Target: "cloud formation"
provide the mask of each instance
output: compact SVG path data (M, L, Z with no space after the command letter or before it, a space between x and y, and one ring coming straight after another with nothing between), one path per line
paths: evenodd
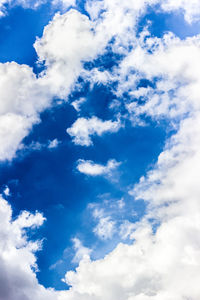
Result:
M30 67L12 62L10 63L0 64L0 128L0 140L1 144L0 155L0 160L10 160L14 157L17 150L21 147L20 145L23 139L30 131L33 125L40 121L40 113L45 109L50 107L54 98L67 99L71 89L82 69L83 61L94 59L100 48L99 44L94 42L94 34L92 31L92 24L86 16L73 9L63 15L57 14L50 23L45 27L43 35L34 45L38 55L38 60L45 63L45 70L36 76ZM70 48L67 42L70 40Z
M89 258L92 251L93 250L88 248L84 246L83 246L82 242L77 238L76 237L72 239L73 245L74 251L75 249L75 254L72 261L75 263L79 263L81 260Z
M112 171L116 169L120 164L120 163L113 159L109 160L106 165L103 165L92 162L94 161L79 159L77 167L78 171L84 174L92 176L105 175L106 175L110 176L112 173Z
M91 136L95 135L100 136L107 132L116 132L120 129L121 125L119 121L115 121L107 120L109 121L104 121L94 116L93 118L87 119L82 117L77 119L73 125L72 126L72 127L67 129L67 133L73 138L73 142L77 145L86 146L91 146L93 143L91 137Z
M45 219L40 213L31 214L26 211L22 212L17 218L13 219L11 206L1 196L0 199L0 269L0 299L3 300L25 300L34 298L39 300L50 299L55 300L53 290L47 290L39 284L36 278L37 265L36 262L36 257L35 253L41 248L41 241L31 241L28 237L26 230L36 228L42 225Z

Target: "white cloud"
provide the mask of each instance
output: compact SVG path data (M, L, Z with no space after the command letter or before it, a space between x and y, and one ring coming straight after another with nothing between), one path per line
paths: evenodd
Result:
M86 98L81 98L79 99L74 101L70 104L74 107L75 110L79 112L81 109L80 108L82 104L86 102Z
M45 219L40 213L31 214L25 211L20 214L17 218L13 219L12 216L12 210L7 201L0 197L0 271L0 299L13 300L22 300L35 299L40 300L51 299L55 299L53 290L46 289L38 283L35 273L37 269L35 252L39 250L41 246L41 241L31 241L26 234L26 228L30 229L41 226Z
M200 1L198 0L189 0L191 1L183 0L175 0L177 1L169 0L164 0L160 3L162 3L162 9L166 10L167 11L174 11L176 10L184 13L186 21L190 23L199 20L200 14Z
M120 81L117 90L117 94L122 96L124 92L129 93L130 97L133 97L133 102L130 101L125 104L131 120L141 122L140 116L146 115L151 117L156 120L162 118L166 118L174 122L183 118L185 114L192 113L199 108L199 102L198 98L199 88L199 70L200 46L199 35L185 40L181 40L170 33L160 39L147 37L144 42L143 38L138 40L138 44L126 57L121 63L119 69L114 70L114 75ZM155 84L155 88L139 88L137 91L137 86L140 80L145 78ZM142 97L143 100L139 106L135 98L138 98Z
M93 230L93 231L100 239L104 240L111 239L116 230L115 225L116 224L115 221L112 220L111 217L107 216L108 217L103 216L100 216L97 224Z
M60 8L64 10L65 10L72 6L76 6L76 0L52 0L52 5L58 6Z
M24 65L19 65L13 62L11 63L0 64L0 136L1 145L0 150L0 160L8 159L12 159L22 140L29 132L33 125L39 121L39 117L38 113L40 112L50 104L51 97L45 85L33 74L32 69Z
M101 20L90 21L89 18L74 10L71 10L63 15L57 14L45 29L42 38L37 40L35 47L39 57L39 61L44 61L47 69L37 78L30 67L13 63L0 64L0 72L1 76L0 83L1 96L0 105L0 139L1 143L0 160L12 160L23 139L30 131L33 125L39 121L39 113L49 106L53 97L58 97L66 99L76 80L83 69L82 64L83 61L93 60L97 55L102 53L109 40L114 36L116 36L114 47L116 51L122 47L125 51L127 43L123 38L127 37L128 41L134 44L135 40L133 33L129 29L134 26L138 15L143 12L147 3L143 1L135 1L128 3L124 3L117 1L100 1L98 8L100 13L103 4L105 11ZM126 64L129 64L128 59L133 61L132 66L141 70L149 67L161 65L161 61L153 60L148 61L150 56L144 55L144 49L142 50L138 47L134 52L133 58L130 53L121 66L121 70L125 71ZM90 135L95 134L100 135L108 129L103 130L104 125L110 125L113 131L116 131L111 125L118 127L116 123L106 123L102 124L102 133L100 129L85 129L82 133L85 137L81 136L81 132L78 128L79 123L83 122L87 128L88 123L81 118L76 124L77 128L72 127L70 131L73 137L73 130L77 130L80 137L74 137L75 142L85 145L92 145ZM149 112L154 108L159 111L164 110L169 101L167 94L163 100L162 106L158 106L159 100L157 96L152 97L152 103L155 103L153 108L150 107ZM94 14L94 8L91 1L87 6L91 14ZM148 111L148 106L136 110L137 114ZM131 81L131 77L129 73L129 85L135 86ZM128 107L129 111L135 109L133 104ZM104 80L110 80L111 77L108 74ZM143 57L148 58L143 65ZM96 119L91 118L90 122L95 122ZM185 52L186 57L191 49ZM198 61L198 56L195 52L194 54ZM166 62L169 57L163 57ZM137 65L140 60L140 69ZM147 2L151 5L154 1ZM170 57L173 59L173 52ZM26 5L31 4L26 1ZM68 43L70 39L70 48ZM122 80L123 85L126 83ZM147 65L151 62L151 66ZM121 75L119 79L123 79Z
M7 196L10 196L10 190L8 186L6 186L4 190L3 189L3 193Z
M93 162L94 161L80 159L79 161L78 159L78 163L77 167L78 171L84 174L92 176L104 175L108 175L108 176L112 175L112 171L116 169L120 164L120 163L113 159L109 160L106 165L97 164Z
M149 203L147 213L142 220L134 224L125 222L120 228L123 239L130 236L134 241L132 245L119 244L115 250L110 253L103 259L95 261L82 261L75 272L67 272L66 277L66 282L72 285L71 291L62 298L73 300L80 296L83 300L89 299L98 300L102 299L111 300L118 298L125 300L148 300L153 299L157 300L184 299L198 300L200 296L199 280L200 260L200 205L199 201L200 189L199 183L200 161L200 140L199 133L200 120L198 111L195 117L190 117L180 122L180 130L166 142L166 147L159 157L158 162L152 170L148 172L146 177L141 178L140 182L131 193L138 199L144 199ZM157 232L153 234L151 219L154 219L154 226L158 225ZM97 210L94 215L99 219L103 217L102 211Z
M121 234L123 238L131 237L135 242L131 245L119 244L117 248L103 259L95 261L82 261L75 272L67 272L65 281L72 285L68 296L70 300L77 298L97 300L101 299L110 300L118 299L127 300L158 300L185 299L198 300L200 296L199 280L200 258L200 209L199 202L200 188L199 184L200 162L200 146L199 129L200 125L199 88L199 65L200 45L198 36L181 41L171 35L167 35L162 39L147 39L145 46L138 45L121 65L121 71L124 77L130 74L130 69L137 71L137 77L129 77L128 88L132 93L138 80L145 78L152 80L157 77L156 89L141 90L133 96L142 96L146 97L143 105L136 104L130 111L139 115L146 114L157 120L163 117L170 119L169 127L176 121L177 125L175 134L166 143L165 148L158 158L158 162L152 170L146 176L141 178L140 183L133 188L132 195L137 199L143 199L147 201L148 205L147 215L139 222L135 224L125 222L121 228ZM153 234L152 226L158 228ZM125 88L122 81L121 88ZM131 79L133 83L131 90Z
M82 70L84 61L92 60L104 49L104 45L101 45L94 32L93 24L86 15L84 15L73 9L62 15L58 14L55 15L52 22L47 25L44 30L43 37L37 40L34 45L39 57L39 61L44 61L47 68L45 74L45 78L54 94L61 98L67 99L69 93L72 87L72 85L78 77Z
M88 248L84 246L83 246L82 242L77 238L73 238L72 240L73 244L73 247L75 251L75 254L73 260L74 263L78 263L82 260L89 259L90 257L90 255L92 251L93 250Z
M125 220L120 226L120 235L123 240L126 240L127 238L132 239L134 239L134 233L136 228L136 224L134 223L129 222L131 221Z
M51 141L49 141L48 148L51 149L57 148L60 143L58 140L59 139L55 139Z
M72 126L72 127L67 129L67 133L72 137L73 137L73 142L77 145L85 146L89 146L93 144L91 138L92 135L96 135L100 136L107 132L116 132L120 129L121 125L119 121L113 121L109 120L107 121L103 121L97 117L93 117L89 119L83 118L78 118Z
M53 98L58 97L67 99L69 92L82 69L82 61L93 59L102 48L94 40L94 34L92 31L92 24L87 17L74 10L72 10L63 15L57 14L50 23L45 28L42 38L36 41L35 46L40 61L45 61L46 69L37 78L31 68L25 65L20 65L14 62L10 63L0 64L0 145L0 160L10 160L14 157L17 150L21 147L21 143L23 139L30 131L33 125L40 121L39 114L45 109L50 106ZM70 48L68 42L70 39Z
M24 118L21 116L13 114L5 114L7 115L0 116L0 139L1 143L0 152L0 160L4 160L6 159L11 160L15 155L16 151L19 147L20 144L22 140L28 133L31 128L32 122L30 122L34 120Z

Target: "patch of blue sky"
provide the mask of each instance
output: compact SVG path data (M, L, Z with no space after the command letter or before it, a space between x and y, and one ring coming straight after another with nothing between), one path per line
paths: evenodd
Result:
M58 288L64 288L57 273L57 269L49 271L49 266L58 261L65 248L71 247L71 239L78 234L91 246L97 243L98 252L94 253L95 258L102 256L117 243L117 239L109 242L107 246L105 242L100 243L92 232L92 223L86 221L87 227L83 223L85 209L89 203L97 201L100 194L109 193L113 197L119 199L128 193L127 187L137 181L146 170L148 165L154 161L162 149L165 138L165 131L160 127L152 126L133 128L129 125L126 130L122 129L116 134L107 134L102 138L93 137L94 146L87 148L73 145L70 138L66 133L66 128L71 126L76 118L75 110L68 104L63 104L45 112L41 116L42 122L34 127L31 134L23 141L28 145L33 141L44 143L55 138L62 142L57 149L50 150L45 148L40 151L33 151L23 156L18 155L11 165L4 164L0 178L0 184L7 184L11 190L10 202L14 206L16 214L23 209L33 211L37 210L42 211L47 219L46 223L39 231L38 235L45 238L43 251L38 254L39 258L38 262L40 271L38 275L40 282L46 286L54 286ZM96 161L103 164L111 157L123 163L120 167L120 176L117 182L110 182L103 177L91 178L79 173L76 169L76 162L79 158ZM95 106L100 108L108 96L104 91L92 90L93 98L101 96ZM60 273L64 275L66 268L74 267L69 261L59 265ZM138 212L143 211L143 204L137 208ZM97 115L103 118L103 110Z
M8 11L7 16L0 18L0 61L3 63L10 61L14 61L20 64L26 64L35 67L36 72L36 65L37 55L33 45L35 41L37 36L41 36L45 25L47 25L54 13L45 5L40 7L36 10L29 9L25 9L19 6L15 7Z

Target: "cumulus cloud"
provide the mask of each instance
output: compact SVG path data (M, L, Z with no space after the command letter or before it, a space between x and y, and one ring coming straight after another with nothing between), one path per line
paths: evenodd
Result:
M53 20L44 29L43 37L37 40L34 45L39 57L39 61L44 62L47 69L45 73L45 80L49 82L49 87L52 87L53 93L57 95L57 97L67 99L69 91L71 90L72 85L79 75L82 69L83 62L89 60L93 60L101 51L104 47L96 37L94 31L93 24L86 15L84 15L73 9L70 10L70 11L62 15L58 13L54 16Z
M12 159L22 140L29 132L33 125L39 121L39 113L50 104L51 96L45 84L41 83L41 79L37 79L33 73L31 68L25 65L19 65L13 62L11 63L0 64L0 115L0 139L1 143L0 152L0 160L8 159Z
M26 211L22 212L17 218L13 219L11 206L1 196L0 199L0 262L0 299L13 300L26 300L34 298L39 300L44 299L55 299L53 290L47 290L39 284L36 278L36 273L37 269L35 252L41 248L41 241L32 241L27 237L26 229L36 228L42 225L45 219L40 213L31 214Z
M96 135L100 136L107 132L116 132L120 129L121 125L119 121L115 121L107 120L109 121L104 121L96 117L91 117L93 118L88 119L81 117L82 118L78 118L72 126L72 127L67 129L67 133L73 138L73 142L77 145L86 146L91 146L93 143L91 137L92 135Z
M23 139L30 131L33 125L39 122L39 114L45 109L50 106L53 98L58 97L67 99L69 92L82 69L82 61L92 59L98 54L100 48L98 44L94 42L94 34L92 31L92 24L89 20L89 18L74 10L72 10L63 15L57 14L47 27L46 25L42 38L36 40L35 47L40 61L45 61L45 70L37 78L31 68L25 65L20 65L14 62L10 63L0 64L0 140L1 144L0 155L0 160L12 160Z
M200 116L199 97L199 36L182 41L169 33L162 39L147 38L144 45L142 39L137 46L125 59L121 65L120 79L129 77L129 85L123 86L123 80L120 88L128 89L136 97L146 97L142 105L136 102L127 103L130 114L141 116L145 114L157 120L164 118L170 120L169 126L176 122L176 133L168 139L155 167L145 175L130 193L136 199L144 199L147 203L147 211L145 216L137 223L124 222L120 229L123 237L130 236L135 242L131 245L119 244L116 249L101 260L93 261L82 261L75 272L67 272L65 281L72 286L68 296L70 300L79 297L83 299L103 299L110 300L118 298L123 300L174 299L188 299L197 300L200 296L200 290L198 286L199 277L200 239L199 190L200 141L198 132ZM155 83L156 88L141 89L134 93L138 82L143 77ZM136 77L131 77L131 69L137 72Z
M105 175L111 175L113 170L115 170L120 164L120 163L113 159L109 160L106 165L103 165L92 162L94 161L80 159L79 161L78 159L78 163L77 167L78 171L84 174L92 176Z
M128 101L125 101L125 105L129 114L130 119L139 124L144 116L149 116L155 120L166 118L172 123L176 123L187 114L192 114L199 109L198 93L199 89L199 67L198 67L200 43L199 36L197 36L181 40L169 32L160 39L146 36L144 41L143 37L138 41L138 45L127 55L121 63L119 69L114 71L114 76L120 80L116 92L121 98L124 93L128 93L130 97ZM151 86L144 88L136 88L143 78L147 79Z
M49 106L53 98L58 97L66 99L76 80L79 75L83 70L83 62L93 59L103 52L106 46L113 36L116 37L113 46L113 51L118 51L123 48L123 53L128 54L121 66L121 72L125 75L125 66L133 57L132 67L139 67L134 65L136 60L140 61L140 67L147 68L148 61L143 65L144 50L138 48L133 52L127 53L127 46L136 42L134 35L135 26L138 16L144 12L147 4L153 5L156 1L134 1L123 3L116 0L114 1L97 1L96 9L90 0L86 6L91 16L92 20L75 10L71 10L63 15L57 14L50 23L45 28L42 38L38 39L35 44L35 48L37 52L39 61L45 63L46 68L37 79L31 68L27 66L14 63L1 64L0 67L1 78L0 83L1 92L0 111L0 123L2 124L0 130L1 149L0 158L1 160L13 158L23 139L30 131L33 125L39 121L39 113ZM74 142L86 145L91 145L90 135L95 134L100 135L107 130L92 129L82 133L86 137L82 137L78 126L82 121L87 128L88 123L81 118L69 131L73 137L76 132L80 133L80 137L74 137ZM165 109L166 104L169 100L165 93L165 102L163 98L161 109ZM133 75L128 74L129 85L134 86ZM150 64L158 66L161 62L154 59ZM109 80L114 77L107 74L103 81ZM134 111L134 103L128 107L129 111ZM154 103L159 102L159 97L152 97ZM98 19L99 13L104 11L102 17ZM22 3L22 5L31 5L27 1ZM125 83L121 75L122 82L124 91ZM94 122L98 119L91 118L90 123ZM111 130L115 131L114 124L118 127L114 122ZM111 123L103 123L109 127ZM37 5L34 0L32 4ZM194 2L192 7L196 7ZM167 62L167 57L163 57ZM186 5L184 1L183 8ZM132 32L129 28L133 28ZM70 39L70 47L68 42ZM194 55L199 56L195 52ZM149 56L144 56L149 59Z
M158 158L158 162L152 170L147 173L134 188L130 193L137 199L144 199L148 204L147 214L136 224L126 222L121 228L121 234L126 238L128 234L134 241L132 245L119 244L116 249L107 255L104 259L95 261L82 261L76 271L67 273L65 279L72 287L68 294L70 300L79 297L83 299L100 299L113 300L119 297L123 300L142 299L160 299L168 300L174 298L179 300L186 299L198 300L200 296L199 280L200 238L200 217L199 213L200 207L199 199L200 191L199 184L200 158L199 151L200 147L199 128L199 111L195 116L187 118L181 121L179 129L166 143L165 148Z

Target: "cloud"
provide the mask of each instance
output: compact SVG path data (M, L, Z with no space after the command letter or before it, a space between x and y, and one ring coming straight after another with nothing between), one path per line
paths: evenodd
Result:
M22 6L24 8L35 9L39 7L42 4L46 2L46 0L1 0L0 3L0 17L4 17L7 13L10 8L11 10L13 6Z
M12 159L22 140L29 132L33 125L39 121L39 117L38 113L48 106L50 104L51 96L44 84L41 83L41 79L37 79L30 67L12 62L10 63L0 64L0 88L1 92L0 105L0 139L1 143L0 152L0 160L8 159L8 160Z
M92 251L93 250L88 248L84 246L83 246L82 242L77 238L73 238L72 240L73 244L73 247L75 251L75 254L72 261L75 263L79 263L82 260L89 259L90 255Z
M10 190L8 186L6 186L3 191L3 192L7 197L10 196Z
M11 206L1 196L0 199L0 269L0 299L13 300L25 300L34 298L38 300L55 299L53 290L49 290L40 285L39 284L36 278L36 273L37 269L35 252L41 249L41 241L31 241L27 234L26 229L36 228L42 225L45 219L40 213L31 214L26 211L22 212L17 218L13 219Z
M192 1L182 0L176 1L170 0L166 0L161 2L162 4L162 9L166 11L171 11L171 12L176 10L184 13L185 19L188 23L191 23L196 21L199 20L200 14L200 4L199 0L190 0Z
M80 107L82 107L80 106L86 102L86 98L80 98L80 99L73 101L71 104L78 113L81 109Z
M45 61L45 70L36 76L30 67L12 62L10 63L0 64L0 88L1 92L0 105L0 141L1 145L0 154L0 160L10 160L14 157L17 150L21 147L21 143L24 137L28 135L33 125L40 121L40 113L47 108L51 106L53 99L59 97L66 100L71 89L82 69L83 60L90 60L94 58L102 47L95 43L94 36L92 29L92 24L89 20L89 18L74 10L71 10L63 15L57 14L50 23L46 26L42 37L36 41L35 46L38 56L40 62ZM70 47L68 42L70 39Z
M120 164L120 163L113 159L109 160L106 165L97 164L93 162L94 161L80 159L79 161L78 159L78 163L77 167L78 171L84 174L92 176L106 175L110 176L112 173L112 171L116 169Z
M67 133L73 138L73 142L77 145L86 146L91 146L93 143L90 136L95 135L102 136L104 133L109 132L116 132L120 129L121 125L119 121L113 121L109 120L107 121L103 121L100 119L96 117L91 117L93 118L88 119L81 117L82 118L78 118L72 126L72 127L67 129Z
M102 205L102 203L90 203L87 208L91 210L91 216L94 221L95 224L92 230L92 231L99 239L103 241L110 240L112 239L115 233L117 233L117 220L112 215L113 211L109 211L106 206L107 205ZM115 207L112 207L114 211ZM115 204L118 205L118 204L119 203ZM104 208L101 207L104 206Z
M136 224L126 223L120 228L122 236L126 238L128 233L134 241L131 245L121 243L103 259L94 261L82 261L77 269L66 274L66 282L73 287L64 298L72 300L77 298L98 300L103 298L107 300L113 300L119 297L123 300L178 299L178 300L187 299L197 300L200 296L200 289L198 285L199 278L200 240L200 205L199 201L200 189L199 185L200 157L200 139L198 134L200 123L199 112L194 116L181 120L179 129L166 143L165 148L159 157L157 163L152 170L147 173L134 188L131 193L135 199L143 199L148 203L147 214ZM102 211L96 211L97 218L102 216Z
M119 67L113 71L113 75L119 84L114 92L121 98L125 93L129 95L128 101L125 100L125 106L128 112L129 119L135 124L141 124L145 117L148 116L155 120L166 118L173 124L178 122L187 114L191 114L199 108L198 94L199 92L199 69L198 64L200 53L199 35L181 40L171 33L167 33L161 38L153 38L147 35L138 39L138 44L122 61ZM150 86L141 88L137 88L139 84L144 78L148 81Z
M47 69L44 73L45 75L45 79L48 83L54 94L58 97L66 99L68 98L68 94L83 68L83 62L92 60L105 48L96 37L93 26L93 24L86 15L84 15L73 9L62 15L58 13L54 16L53 20L45 27L42 38L37 40L34 45L35 48L39 57L39 62L44 62Z
M21 143L24 137L28 135L33 125L40 121L40 113L46 108L51 106L52 99L60 97L67 100L69 93L73 86L83 67L83 62L94 59L98 53L100 53L105 46L94 34L92 24L88 17L74 10L71 10L63 15L57 14L49 24L45 27L42 38L36 40L35 46L38 56L39 61L45 63L45 69L37 78L31 68L25 65L20 65L14 62L10 63L0 64L0 87L1 91L0 108L0 139L1 143L0 156L0 160L10 160L14 157L17 150L21 147ZM111 130L115 131L115 126L117 129L117 123L108 121L104 123L93 117L90 122L99 127L93 129L91 133L100 135L105 131ZM91 143L89 139L90 130L88 128L88 137L85 138L85 143ZM70 47L68 42L70 39ZM102 125L102 129L98 128Z
M165 147L153 169L145 175L130 193L136 200L143 199L147 204L147 211L145 216L135 224L126 222L120 227L122 237L130 236L134 241L132 245L119 244L116 249L100 260L94 261L82 261L75 272L67 272L65 281L72 286L68 296L70 300L78 298L97 300L101 299L112 300L119 298L123 300L151 300L188 299L197 300L200 296L200 290L198 286L199 276L200 242L199 187L200 155L199 122L200 118L199 95L199 57L200 53L199 36L182 41L170 34L166 34L163 39L147 38L144 45L142 39L121 64L121 79L128 78L128 86L122 79L119 86L126 91L134 92L139 81L144 78L154 83L156 87L138 91L134 96L138 97L145 97L145 101L140 105L136 100L129 113L140 117L144 114L158 121L163 118L168 119L171 127L176 121L175 133L166 142ZM136 72L136 76L131 76L131 70Z
M49 141L48 148L51 149L57 148L60 143L58 140L59 139L56 139Z
M116 231L115 225L116 225L115 221L112 220L110 216L104 217L106 216L98 216L98 223L93 230L93 231L100 239L104 240L111 239Z
M72 6L76 6L76 0L53 0L51 4L55 6L57 6L63 10L65 10Z
M128 55L121 65L120 78L121 84L121 88L124 92L126 69L133 58L131 68L138 68L141 72L153 66L161 66L162 64L155 56L162 56L155 51L154 59L149 55L144 54L145 50L138 47L130 53L127 52L127 44L134 44L136 41L133 34L135 29L130 32L130 28L134 28L138 15L144 12L147 2L139 1L135 1L128 3L122 3L116 0L114 1L99 1L97 7L98 14L95 10L92 2L87 2L87 8L93 18L93 22L89 18L75 10L71 10L63 15L57 14L50 23L46 26L42 37L36 41L35 46L38 56L38 60L45 63L45 69L37 78L31 68L25 65L21 65L14 63L0 64L0 72L1 76L0 83L1 94L0 107L0 139L1 143L0 160L11 160L15 155L17 150L21 147L21 143L24 137L28 135L33 125L40 121L39 115L45 109L50 106L53 98L58 97L66 100L78 77L83 71L83 62L95 59L97 55L102 54L106 46L113 36L117 36L112 46L114 51L123 50ZM89 136L95 134L100 135L109 130L102 125L110 126L110 131L116 131L118 127L116 122L100 124L94 116L87 123L85 119L80 118L69 131L74 138L75 143L85 145L93 144ZM159 97L153 94L152 101L154 108L150 107L149 112L154 109L164 110L170 101L166 92L163 96L162 106L154 105L159 102ZM127 107L129 111L135 111L135 115L148 111L148 105L135 109L134 104L131 104ZM129 73L128 76L129 86L134 87L138 79ZM168 53L162 60L173 59L173 53ZM116 74L107 75L104 81L116 78ZM82 121L87 129L82 131L78 128ZM102 6L105 12L97 22L97 17L101 11ZM88 124L100 127L102 126L102 130L97 128L89 129L87 127ZM33 2L23 2L22 5L29 5ZM188 53L184 52L186 56L193 49L188 49ZM147 96L151 96L152 91L148 91ZM149 1L148 4L154 4L156 1ZM154 41L148 38L149 43ZM197 52L194 52L198 61ZM36 6L36 1L32 3ZM68 42L70 39L70 47ZM140 66L136 65L140 62ZM176 65L181 58L177 61Z
M48 1L46 0L1 0L0 3L0 17L3 17L7 15L10 9L11 9L16 6L20 6L24 8L25 9L36 9L42 5L48 3ZM51 0L50 3L53 9L58 8L62 10L62 11L66 11L69 7L74 6L76 6L76 0Z

